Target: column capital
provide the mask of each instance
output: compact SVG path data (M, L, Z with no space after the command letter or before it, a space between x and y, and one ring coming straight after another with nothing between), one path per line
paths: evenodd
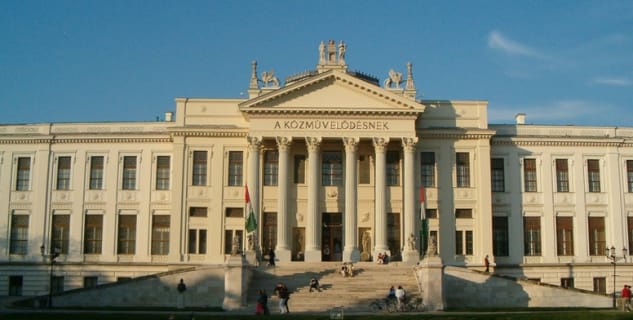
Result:
M415 148L418 141L418 138L416 137L408 138L410 137L403 137L402 140L402 144L405 151L409 151L410 152L415 151Z
M251 149L258 149L262 142L262 137L251 136L247 136L246 138L248 143L248 148Z
M355 137L344 137L342 139L345 146L346 152L352 152L356 151L358 146L359 140L359 138Z
M305 138L308 149L311 152L318 151L322 138L320 137L307 137Z
M389 142L389 138L387 137L375 137L371 140L373 140L373 144L376 152L384 152Z
M292 142L292 137L285 137L279 136L275 138L279 149L281 151L285 151L288 149Z

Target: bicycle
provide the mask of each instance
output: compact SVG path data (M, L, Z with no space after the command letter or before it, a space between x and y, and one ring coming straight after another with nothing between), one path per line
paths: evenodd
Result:
M389 312L391 313L396 311L397 309L397 302L396 302L392 299L379 299L370 303L370 310L373 312Z
M422 298L417 298L413 299L408 299L403 305L403 310L400 311L409 312L421 312L425 311L426 308L423 302Z

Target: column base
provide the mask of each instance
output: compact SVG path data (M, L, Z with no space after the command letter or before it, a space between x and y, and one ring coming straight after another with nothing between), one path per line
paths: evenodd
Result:
M354 249L344 249L342 257L343 262L351 262L355 263L359 261L360 261L360 253L358 249L356 248L352 248Z
M292 259L292 254L290 250L285 248L283 249L276 249L275 252L275 256L277 261L280 262L290 262Z
M419 252L416 250L409 250L411 251L407 251L403 252L403 257L402 255L403 262L404 264L409 265L415 265L420 261L419 256Z
M321 250L315 249L311 250L306 250L304 262L320 262L322 261L322 257Z

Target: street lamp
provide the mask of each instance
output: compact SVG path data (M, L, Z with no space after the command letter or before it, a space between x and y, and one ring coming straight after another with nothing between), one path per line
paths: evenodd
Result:
M613 308L616 308L617 304L616 303L616 293L617 289L616 284L616 269L617 261L619 257L616 256L616 249L613 245L609 250L607 257L611 262L613 265ZM623 247L622 252L622 257L626 262L626 257L627 249Z
M40 246L40 250L42 257L50 259L49 260L49 280L48 301L48 305L47 303L48 308L52 308L52 292L53 272L53 266L56 261L56 259L59 255L59 248L54 248L51 253L50 251L47 255L45 251L45 247L43 244Z

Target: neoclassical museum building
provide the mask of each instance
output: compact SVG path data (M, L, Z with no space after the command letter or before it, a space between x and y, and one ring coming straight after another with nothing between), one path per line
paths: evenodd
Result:
M345 42L326 41L319 44L316 68L280 79L272 72L258 72L256 61L244 77L249 96L235 99L175 98L175 111L155 122L43 123L0 126L0 295L39 295L47 291L54 261L53 291L62 291L167 271L181 266L222 265L237 245L239 252L256 252L260 259L273 250L280 264L372 261L380 253L387 253L391 260L413 265L423 259L428 243L435 245L444 265L481 269L487 255L493 272L537 280L548 284L607 292L633 280L633 265L629 256L633 246L633 128L526 124L526 115L518 114L514 124L489 124L486 100L418 100L412 65L404 63L384 72L383 80L347 67ZM255 230L246 227L250 211L254 214ZM618 270L614 278L614 259Z

